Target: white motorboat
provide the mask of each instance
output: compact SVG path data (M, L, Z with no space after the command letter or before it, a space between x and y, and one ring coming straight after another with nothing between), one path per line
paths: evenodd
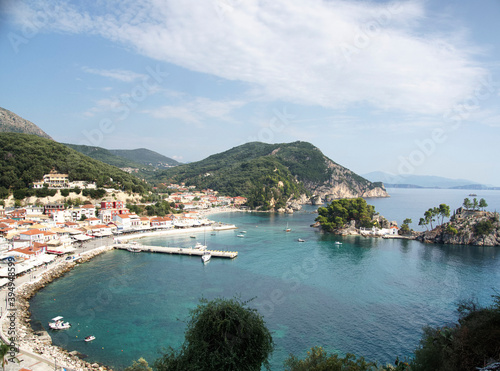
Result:
M208 247L207 246L202 244L199 242L198 241L194 247L194 249L204 250Z
M140 253L142 250L138 247L131 246L127 248L127 251L136 253Z
M201 257L202 261L204 264L210 261L211 257L211 254L209 252L205 252Z
M89 336L87 336L84 340L85 342L89 342L95 340L95 336L91 335Z
M245 237L245 235L243 234L238 234L237 237Z
M53 322L49 322L49 327L54 330L58 330L69 329L71 326L72 325L68 322L64 322L62 319L64 318L61 316L59 316L52 319Z
M333 244L338 245L342 245L342 242L337 241Z
M305 242L305 240L300 238L298 238L298 242Z

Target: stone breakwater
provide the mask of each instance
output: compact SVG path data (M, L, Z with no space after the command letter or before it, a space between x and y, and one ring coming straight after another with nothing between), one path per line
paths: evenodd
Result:
M112 250L113 246L108 246L95 249L82 255L78 262L64 260L57 262L55 266L51 267L48 271L44 272L38 281L30 283L25 283L16 290L17 320L17 331L18 345L22 351L27 351L31 353L37 354L45 358L50 362L57 360L58 365L65 366L74 370L110 370L112 369L95 363L92 364L81 359L77 355L58 346L52 345L52 341L46 332L34 332L30 325L29 299L34 296L37 291L41 289L54 280L62 276L73 268L76 264L83 263L104 252ZM4 328L7 323L3 323Z

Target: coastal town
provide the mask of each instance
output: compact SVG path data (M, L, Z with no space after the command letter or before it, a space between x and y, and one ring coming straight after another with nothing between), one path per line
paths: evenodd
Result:
M101 253L117 247L123 248L127 240L147 236L189 233L208 229L213 232L236 227L212 221L207 217L212 213L243 209L247 198L222 196L210 189L198 190L194 187L183 184L162 185L161 201L169 204L173 212L162 215L139 215L131 211L126 201L117 198L117 189L106 189L106 196L99 200L86 199L77 205L61 197L59 202L51 202L31 204L25 201L23 206L0 206L0 255L1 319L0 334L10 347L13 358L23 361L26 366L37 364L37 369L52 369L58 364L67 369L106 369L97 364L89 364L53 345L46 334L35 333L29 325L29 299L39 288L68 271L77 263L82 263ZM69 175L51 172L40 182L33 185L35 189L45 188L57 190L59 196L62 190L76 188L95 189L95 184L83 182L69 182ZM238 253L210 251L215 256L234 258ZM143 202L140 207L154 206L157 202ZM188 254L191 249L187 248L184 253ZM196 249L193 254L201 252ZM14 337L8 335L14 333Z
M41 205L27 205L19 207L8 207L0 206L0 260L6 263L8 259L14 260L16 264L16 275L22 275L37 266L43 265L54 260L56 256L70 254L93 241L105 238L111 238L116 241L120 237L162 231L171 231L192 228L214 226L214 222L206 218L210 213L242 208L246 201L245 197L233 197L221 196L211 189L197 190L196 187L183 184L170 184L164 186L168 191L161 200L170 204L174 212L168 214L145 216L130 211L125 201L119 200L112 196L106 197L98 202L86 201L77 206L61 202L51 202ZM74 186L68 179L68 175L52 173L44 176L43 183L51 189L63 190ZM8 271L6 266L0 265L0 286L7 284ZM141 205L154 207L155 203L151 202ZM77 184L82 186L83 182Z

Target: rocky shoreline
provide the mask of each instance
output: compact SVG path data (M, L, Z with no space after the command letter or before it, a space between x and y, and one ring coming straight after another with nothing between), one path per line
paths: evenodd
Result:
M89 363L79 358L76 352L70 352L58 346L53 345L50 336L44 331L36 332L31 328L30 321L29 301L35 294L39 290L43 288L49 283L65 274L78 264L84 263L101 254L115 248L112 246L105 246L93 250L81 255L77 262L61 260L48 270L42 273L40 278L37 281L23 284L16 290L16 304L17 314L16 325L17 345L21 350L36 354L46 358L52 362L57 361L57 364L65 366L74 370L95 370L104 371L113 369L96 363ZM5 333L5 327L9 325L5 321L3 324Z

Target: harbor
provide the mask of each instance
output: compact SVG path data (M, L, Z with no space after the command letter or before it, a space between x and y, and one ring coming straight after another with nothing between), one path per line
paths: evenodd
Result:
M116 249L132 251L130 250L132 249L134 253L139 252L145 252L160 253L182 255L197 256L201 256L206 252L210 253L211 257L224 258L234 259L238 256L238 252L233 251L229 251L209 250L198 248L167 247L155 246L151 246L135 244L122 244L118 245L114 245Z

